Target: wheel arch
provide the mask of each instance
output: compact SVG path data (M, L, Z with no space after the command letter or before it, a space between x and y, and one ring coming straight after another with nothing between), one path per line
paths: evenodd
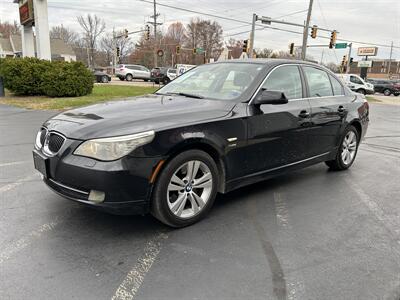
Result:
M358 120L354 120L349 123L349 125L350 125L356 128L357 131L359 135L359 139L361 139L363 131L362 133L362 126L360 121Z
M225 193L226 174L226 170L225 163L223 159L223 154L213 142L202 139L192 138L183 141L175 146L168 152L167 157L163 166L167 165L168 162L179 154L186 151L191 150L200 150L206 153L211 156L215 163L216 163L219 175L218 188L218 192Z

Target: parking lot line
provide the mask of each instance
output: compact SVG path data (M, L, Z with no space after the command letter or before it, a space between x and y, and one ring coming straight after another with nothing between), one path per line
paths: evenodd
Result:
M32 231L27 235L11 243L4 248L0 250L0 266L4 262L9 259L14 255L28 246L33 243L34 240L38 238L44 233L48 232L52 230L60 223L60 219L56 218L55 220L48 223L42 225L35 230Z
M280 233L281 238L285 240L291 244L295 244L295 237L293 231L293 227L290 221L289 211L287 206L287 202L286 198L284 194L280 192L274 192L275 211ZM285 278L287 294L287 300L294 300L299 298L303 298L304 290L304 283L296 278L295 279L293 274L285 274ZM287 250L291 256L294 256L294 252L289 248Z
M31 161L16 161L14 162L0 163L0 167L10 166L23 164L27 163L31 163Z
M345 179L347 183L352 190L356 193L361 201L374 215L390 233L398 244L400 244L400 221L398 217L392 217L384 212L384 210L365 192L361 186L347 178ZM397 250L400 251L400 249Z
M23 178L17 180L11 183L5 185L1 187L0 188L0 193L3 193L11 190L17 187L25 182L30 181L38 176L37 174L33 174L35 175L30 175Z
M144 248L143 254L137 261L135 265L117 289L113 295L112 300L132 300L136 295L147 273L148 273L161 250L161 243L163 239L167 239L168 235L164 233L159 233L156 235L147 242Z

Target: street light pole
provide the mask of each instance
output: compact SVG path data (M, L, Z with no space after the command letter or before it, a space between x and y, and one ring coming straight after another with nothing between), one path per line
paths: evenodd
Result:
M352 47L352 43L348 44L349 49L347 61L346 70L346 74L349 74L350 70L350 65L351 55Z
M254 47L255 31L255 24L257 20L257 16L255 13L253 14L252 25L250 37L249 49L248 54L249 58L252 58L253 56Z
M153 14L154 20L153 24L154 28L154 67L157 67L157 58L158 60L157 53L157 17L156 4L156 0L154 0L154 10L153 8L154 16Z
M390 76L391 69L390 71L391 67L392 54L393 50L393 40L391 43L390 57L389 60L388 73Z
M313 4L313 0L310 0L309 5L308 11L307 18L303 33L302 54L302 60L305 60L306 56L307 42L309 29L309 25L311 17L312 7Z

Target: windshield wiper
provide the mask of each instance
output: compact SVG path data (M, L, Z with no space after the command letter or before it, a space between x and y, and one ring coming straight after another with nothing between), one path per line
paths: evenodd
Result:
M168 95L178 95L191 98L203 99L204 97L199 95L193 94L182 92L169 92L165 94Z

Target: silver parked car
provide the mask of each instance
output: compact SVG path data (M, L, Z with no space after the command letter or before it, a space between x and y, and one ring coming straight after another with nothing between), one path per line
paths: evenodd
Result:
M143 66L139 65L127 65L121 64L117 66L116 71L116 75L120 80L124 80L131 81L134 79L142 79L145 81L149 81L151 77L150 70Z

